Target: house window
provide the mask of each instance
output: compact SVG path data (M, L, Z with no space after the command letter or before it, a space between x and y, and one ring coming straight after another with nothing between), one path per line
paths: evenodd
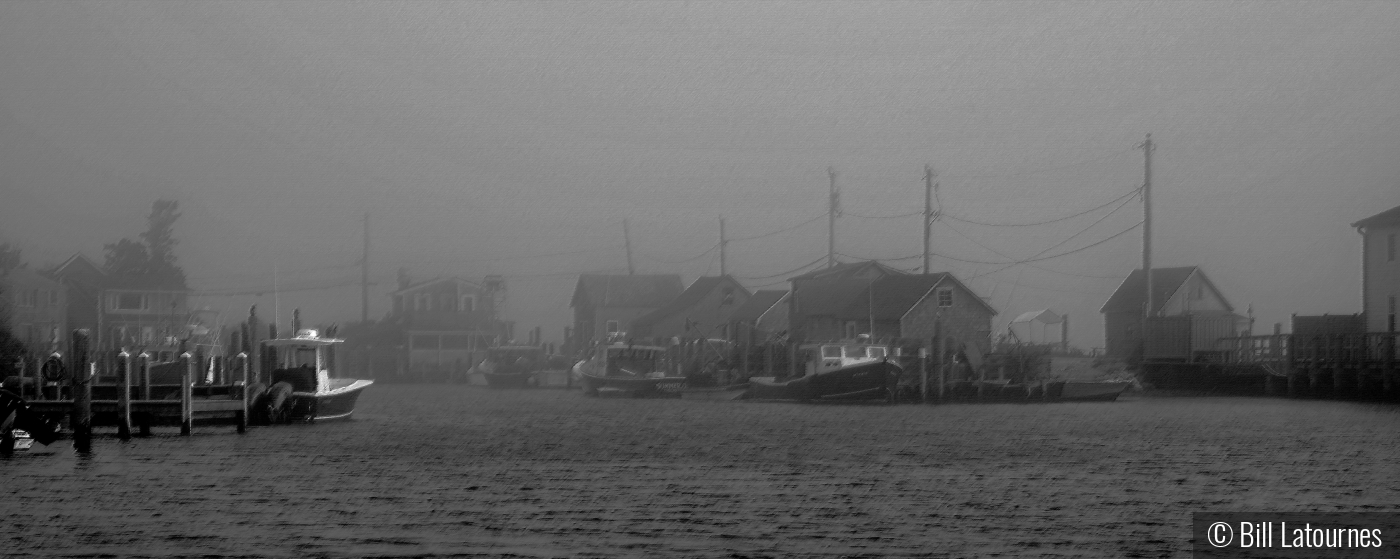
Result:
M460 298L460 303L459 310L462 312L472 312L476 311L475 304L476 299L474 295L462 295Z
M146 295L138 293L119 293L114 296L112 300L112 310L147 310L149 302Z
M22 307L35 307L38 296L38 290L28 290L17 293L17 304Z
M937 307L953 307L953 292L952 288L939 288L936 293L937 295Z
M731 287L725 287L722 291L722 295L721 306L734 304L734 289Z
M619 324L617 320L608 320L605 324L606 328L605 329L608 334L616 334L619 330Z
M141 344L151 344L155 339L155 334L153 326L143 326L141 329Z

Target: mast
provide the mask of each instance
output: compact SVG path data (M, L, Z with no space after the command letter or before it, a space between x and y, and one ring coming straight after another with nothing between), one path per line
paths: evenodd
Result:
M932 205L933 189L933 178L935 174L930 165L925 165L925 172L926 194L925 201L923 231L923 274L930 274L931 230L931 223L933 219Z
M363 220L363 246L361 264L361 288L362 302L361 323L368 323L368 310L369 292L368 288L369 268L369 213L365 212Z
M1153 143L1149 132L1141 146L1144 151L1144 164L1143 211L1144 215L1143 226L1142 258L1146 289L1146 305L1145 316L1149 317L1155 315L1155 304L1153 294L1153 280L1151 274L1151 173L1151 156L1153 149Z
M838 213L839 195L836 185L836 173L832 167L828 167L828 171L830 187L829 198L829 209L828 213L829 221L828 249L827 268L835 267L835 253L834 248L835 244L834 239L836 218Z
M719 218L719 233L720 237L719 244L720 276L724 276L727 274L726 259L726 248L727 242L725 234L725 220L721 215Z
M634 275L635 271L633 263L632 250L630 242L630 236L628 228L628 222L626 218L623 221L624 236L626 252L628 271L628 275Z

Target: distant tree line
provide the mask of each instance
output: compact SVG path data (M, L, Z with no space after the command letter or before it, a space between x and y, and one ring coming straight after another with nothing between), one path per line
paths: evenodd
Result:
M159 199L153 203L148 220L147 230L139 235L140 241L124 238L116 242L104 245L105 260L104 268L107 273L117 276L145 278L164 286L183 289L187 287L185 273L178 263L174 248L178 243L173 234L174 223L181 215L178 210L178 201Z

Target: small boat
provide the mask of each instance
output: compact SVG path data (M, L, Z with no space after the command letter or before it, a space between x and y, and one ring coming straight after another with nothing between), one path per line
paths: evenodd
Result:
M25 400L16 393L9 390L0 389L0 452L29 450L36 441L46 446L58 440L58 426L33 411Z
M657 346L632 345L619 342L599 348L592 358L577 363L573 369L574 374L581 382L586 395L596 396L605 395L619 397L675 396L686 386L686 378L681 376L669 376L662 365L666 352L665 348Z
M1046 388L1046 400L1065 402L1107 402L1116 400L1131 384L1127 382L1096 382L1074 381L1058 381L1047 383Z
M808 355L804 376L780 381L774 377L754 377L750 379L750 386L743 399L813 401L872 400L892 401L902 370L898 364L890 361L887 347L868 343L826 343L804 346L799 350Z
M265 357L274 367L271 374L271 383L255 410L256 414L265 414L270 422L299 420L308 421L320 421L349 418L362 391L374 382L370 380L338 378L334 375L339 366L335 350L344 340L331 337L321 337L316 330L298 330L296 337L267 340L262 343Z
M543 348L536 346L501 346L487 349L487 356L476 368L483 376L489 386L501 388L522 388L540 385L539 373L546 364Z

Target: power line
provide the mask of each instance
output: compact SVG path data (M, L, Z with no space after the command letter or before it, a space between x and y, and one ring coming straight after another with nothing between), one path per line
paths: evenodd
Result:
M924 212L920 211L900 214L888 215L866 215L858 214L848 211L843 211L841 216L848 216L865 219L892 219L909 217L921 215Z
M1138 187L1106 203L1063 217L1043 221L1024 223L994 222L980 221L959 216L942 211L938 213L938 217L946 217L953 220L976 225L1002 227L1025 227L1043 225L1068 220L1106 207L1130 197L1140 191L1142 187ZM940 208L943 206L940 201Z
M802 222L796 224L785 228L761 234L745 237L729 239L729 242L745 241L763 238L792 230L817 221L817 220L828 217L827 213L822 213Z
M826 256L823 256L806 264L790 270L771 275L763 276L754 276L736 277L736 279L757 280L769 279L784 276L802 271L826 260Z
M692 257L680 260L667 260L650 257L645 257L649 260L667 264L682 264L698 260L721 246L717 243L702 252Z

